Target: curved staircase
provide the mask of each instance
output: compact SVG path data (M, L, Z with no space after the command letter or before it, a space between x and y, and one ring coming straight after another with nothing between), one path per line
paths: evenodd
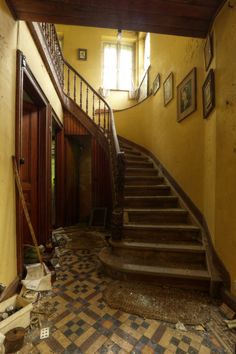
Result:
M126 164L124 195L124 211L122 236L120 240L110 240L110 247L102 250L99 257L107 273L115 279L148 281L153 283L201 289L209 292L215 296L221 284L221 280L216 270L212 268L207 249L207 244L201 228L169 183L159 170L150 157L145 154L135 146L120 141L121 149L125 152Z

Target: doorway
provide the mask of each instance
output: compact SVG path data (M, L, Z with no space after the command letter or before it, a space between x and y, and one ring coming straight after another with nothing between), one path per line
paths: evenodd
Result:
M29 68L22 53L18 50L18 70L16 110L16 159L23 192L26 202L32 224L34 229L38 244L46 244L49 240L51 225L51 181L50 153L51 149L51 108L46 98L40 88ZM28 225L24 215L18 193L16 193L16 223L17 245L17 260L18 274L21 275L23 271L24 261L24 245L29 244L33 244Z

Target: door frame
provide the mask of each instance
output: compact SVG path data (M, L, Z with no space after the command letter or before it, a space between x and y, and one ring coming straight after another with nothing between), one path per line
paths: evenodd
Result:
M51 212L50 203L51 197L50 193L51 185L51 163L50 159L51 143L51 132L52 110L49 102L40 87L29 67L23 54L20 50L17 50L16 86L16 114L15 137L15 151L18 170L20 166L22 155L21 157L22 137L21 133L23 114L23 93L25 89L30 95L39 110L39 138L40 142L39 153L39 178L38 187L40 191L38 200L39 206L38 221L39 219L39 233L40 237L38 240L39 243L48 243L51 224ZM22 213L22 208L18 193L16 191L16 235L17 257L17 269L18 275L22 275L23 269L23 238L21 233Z

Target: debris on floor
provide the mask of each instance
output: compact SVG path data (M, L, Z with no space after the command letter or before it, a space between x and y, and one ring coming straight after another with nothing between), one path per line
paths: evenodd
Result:
M106 302L113 308L119 309L123 311L135 314L147 318L151 318L168 322L175 324L180 321L185 325L194 325L194 326L206 323L211 318L211 309L214 302L207 294L196 290L188 289L188 291L178 288L148 284L143 282L139 282L111 281L108 285L103 294Z
M224 303L219 307L221 308L219 308L222 314L229 320L233 320L236 316L235 312L228 306Z
M175 326L176 329L182 331L187 331L187 330L183 323L179 321L178 321Z
M229 329L232 329L236 328L236 320L224 320L224 321Z

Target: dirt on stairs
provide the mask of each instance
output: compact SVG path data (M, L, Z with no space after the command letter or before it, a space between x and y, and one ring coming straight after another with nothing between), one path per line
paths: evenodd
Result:
M102 250L99 257L107 273L115 279L145 281L153 283L185 288L195 288L203 290L215 295L221 284L221 279L211 267L209 260L206 243L203 236L203 231L177 194L174 189L155 164L153 160L140 149L126 142L120 141L121 149L125 152L126 162L126 167L124 193L124 218L123 231L121 240L110 240L110 247Z

